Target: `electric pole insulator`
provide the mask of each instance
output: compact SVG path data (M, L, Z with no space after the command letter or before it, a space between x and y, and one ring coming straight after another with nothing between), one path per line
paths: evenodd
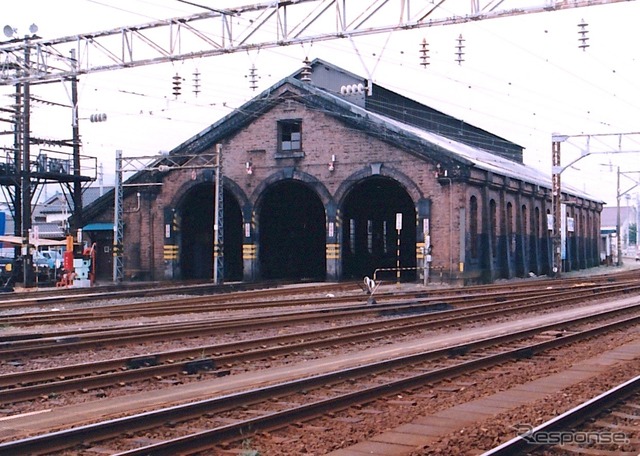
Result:
M107 116L106 113L101 113L97 114L91 114L89 118L90 122L94 123L99 122L103 122L107 120Z
M181 94L181 88L182 78L176 73L177 74L172 77L173 81L173 95L177 97Z
M258 88L258 79L259 79L255 65L251 65L253 66L250 68L248 77L250 85L249 87L254 91Z
M420 65L424 68L425 68L430 64L429 59L429 49L428 44L425 39L423 39L420 48L419 53L420 51Z
M193 74L193 92L196 97L198 97L198 94L201 92L200 87L201 87L200 80L200 75L201 73L196 69Z
M461 34L460 34L458 38L457 37L456 54L455 52L456 58L456 60L460 66L464 59L463 60L464 53L464 49L465 47L463 43L465 41Z
M312 68L309 60L307 56L303 61L303 67L301 73L301 81L306 82L310 82L311 80Z
M588 30L586 29L589 23L585 23L584 19L582 19L580 23L578 25L579 29L578 31L579 37L578 39L579 43L578 47L585 51L588 46L589 48L589 44L587 43L589 39L587 35L588 34Z

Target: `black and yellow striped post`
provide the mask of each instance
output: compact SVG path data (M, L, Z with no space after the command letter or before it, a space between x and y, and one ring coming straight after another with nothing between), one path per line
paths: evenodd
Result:
M257 258L256 251L256 245L252 243L245 243L242 247L242 255L243 261L247 261L254 260Z
M326 205L327 214L326 225L325 251L326 265L326 280L339 280L341 277L341 265L340 220L340 213L335 203L331 202Z
M179 269L178 261L179 257L178 236L180 229L181 220L179 215L174 208L164 208L164 242L163 249L164 271L164 279L171 279L176 278L176 274Z
M327 260L339 260L340 258L340 245L337 243L327 243L326 246L326 256Z
M178 246L176 245L164 245L163 252L163 259L166 261L174 261L178 259Z
M257 260L258 254L257 250L257 245L250 239L246 239L242 246L243 274L244 280L248 281L252 281L257 279L257 267L258 269Z

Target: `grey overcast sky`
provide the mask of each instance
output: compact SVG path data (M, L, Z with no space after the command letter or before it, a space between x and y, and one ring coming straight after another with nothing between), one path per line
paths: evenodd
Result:
M112 185L116 149L122 149L125 156L153 155L173 148L301 67L304 58L321 58L365 77L370 74L374 82L524 146L526 163L551 174L551 133L571 135L627 133L640 132L640 51L637 45L637 20L640 16L640 3L633 1L526 15L368 36L359 38L260 50L198 60L82 75L80 85L81 136L85 155L96 156L104 168L104 184ZM37 24L39 37L52 38L110 29L201 12L199 8L177 0L21 0L2 9L0 23L15 28L17 37L27 34L31 24ZM599 153L616 149L640 151L640 134L625 135L621 147L613 136L595 138L589 148L596 153L581 160L563 174L563 181L614 206L616 202L616 172L618 165L623 174L621 193L633 186L640 173L640 153ZM69 137L70 124L66 114L43 107L34 112L32 130L42 136ZM573 137L562 145L562 165L575 160L586 146L583 138ZM429 42L431 64L425 69L420 64L418 48L423 37ZM589 47L584 51L578 47L578 22L588 23ZM250 4L256 2L199 0L200 4L220 8ZM508 0L504 3L520 7L547 5L555 0ZM177 73L184 78L182 95L176 98L171 94L172 76ZM469 0L450 0L451 15L469 10ZM456 38L464 36L464 63L455 62ZM200 74L201 91L197 97L192 92L192 74L197 70ZM89 123L89 115L104 112L109 117L105 123ZM249 70L255 66L258 89L250 90ZM1 87L0 94L10 95L12 87ZM50 97L68 97L63 89ZM635 202L638 191L629 191Z

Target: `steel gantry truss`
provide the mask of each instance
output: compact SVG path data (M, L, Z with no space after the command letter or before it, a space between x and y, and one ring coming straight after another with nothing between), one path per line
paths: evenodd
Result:
M562 218L564 213L561 180L561 173L587 156L598 154L640 153L640 150L637 145L640 139L640 132L627 132L621 133L584 134L570 135L552 134L552 204L553 226L552 236L553 254L553 261L552 272L554 277L560 277L563 270L563 239L564 229L562 223ZM584 144L580 145L580 156L563 166L561 162L561 144L571 139L584 139ZM622 265L621 256L622 256L620 238L620 197L639 185L638 183L624 192L620 193L620 175L625 173L621 173L618 166L617 201L617 266ZM608 139L612 139L617 145L612 147L610 143L604 142ZM628 171L627 173L640 173L640 171ZM623 143L623 139L629 140Z
M200 5L205 11L197 14L155 21L133 26L50 39L32 36L0 43L0 85L8 85L37 80L55 80L83 74L227 54L231 53L361 36L380 33L429 27L504 17L632 1L636 0L539 0L539 5L521 7L520 0L470 0L470 8L460 9L461 0L373 0L365 1L343 0L281 0L226 9L216 9ZM24 62L25 46L31 47L35 55L31 62ZM70 66L68 56L73 49L77 57L76 67Z
M139 187L154 186L163 184L153 181L132 179L131 183L124 184L124 173L139 173L144 171L160 173L166 173L178 170L192 170L213 169L215 173L215 190L214 237L213 241L214 249L214 263L213 278L215 283L221 283L224 277L223 264L223 247L222 200L221 147L218 143L215 148L215 153L210 153L171 155L166 154L160 155L125 157L120 149L116 151L114 201L113 252L113 282L121 282L124 278L124 191L124 187Z

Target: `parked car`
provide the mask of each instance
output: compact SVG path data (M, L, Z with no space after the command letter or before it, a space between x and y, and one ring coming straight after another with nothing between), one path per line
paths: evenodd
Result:
M44 250L42 251L36 251L33 255L33 262L36 267L46 267L52 270L54 270L60 267L62 263L62 255L58 251L52 250Z

